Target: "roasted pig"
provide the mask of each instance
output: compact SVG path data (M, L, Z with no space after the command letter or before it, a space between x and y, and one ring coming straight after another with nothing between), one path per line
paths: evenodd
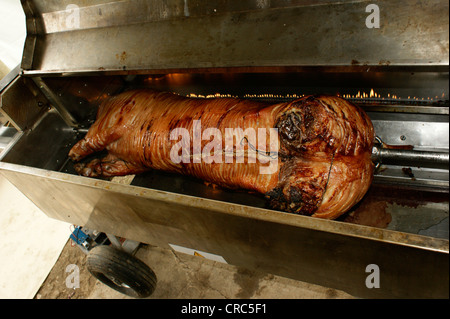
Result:
M341 215L362 199L371 184L373 173L371 154L374 138L373 126L367 115L357 106L341 98L333 96L307 96L291 102L274 104L231 98L205 99L183 97L175 94L148 90L134 90L122 93L103 102L98 111L97 118L84 137L70 150L69 157L76 162L75 168L79 174L92 177L134 174L153 169L193 176L225 188L245 190L262 194L266 197L271 208L283 211L323 218L334 219ZM84 163L80 161L87 156L107 149L108 154L103 158Z

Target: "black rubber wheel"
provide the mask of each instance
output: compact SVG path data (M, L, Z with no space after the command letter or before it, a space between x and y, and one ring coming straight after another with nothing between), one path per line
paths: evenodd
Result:
M123 251L111 246L102 245L92 248L87 257L87 267L90 273L101 282L119 292L132 297L139 298L144 298L150 296L153 292L156 286L157 279L155 274L147 265L137 258Z

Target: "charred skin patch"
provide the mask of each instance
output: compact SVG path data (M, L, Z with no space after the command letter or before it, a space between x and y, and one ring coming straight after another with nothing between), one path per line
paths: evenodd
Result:
M301 215L311 216L318 208L320 206L323 189L320 188L313 185L309 185L305 188L299 185L291 186L287 186L283 187L277 187L264 195L269 201L269 206L273 209Z
M310 216L316 212L319 208L326 188L330 165L330 161L324 161L316 167L314 162L297 158L288 158L280 169L279 182L276 187L265 194L270 208L291 213Z
M289 156L293 153L297 153L300 149L302 141L302 131L301 126L302 122L300 117L294 112L289 112L291 113L286 113L281 116L275 126L278 130L279 135L282 148L281 147L282 154Z
M281 148L283 149L288 156L296 156L311 150L309 146L311 143L322 139L325 128L323 109L315 98L312 96L298 101L294 101L286 112L280 116L275 125L280 135Z
M282 115L280 119L276 125L282 137L286 142L291 143L301 140L301 120L296 113L293 112Z

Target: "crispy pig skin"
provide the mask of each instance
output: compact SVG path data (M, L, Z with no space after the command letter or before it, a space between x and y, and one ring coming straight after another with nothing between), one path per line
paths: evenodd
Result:
M241 189L265 195L271 208L293 213L331 219L337 218L361 200L371 184L373 176L373 166L371 158L374 136L374 130L370 119L360 108L341 98L333 96L307 96L291 102L274 104L233 98L201 99L188 98L169 93L146 90L135 90L122 93L107 100L99 107L97 118L84 138L74 145L68 155L76 163L75 168L82 176L115 176L141 173L153 169L193 176L213 184L232 189ZM270 174L261 174L260 168L269 164L246 159L242 162L235 160L231 163L225 161L208 163L202 160L175 163L171 160L170 151L179 140L172 140L169 133L180 127L190 132L193 141L194 120L201 121L201 129L216 128L225 136L226 128L239 129L278 128L278 146L276 157L277 170ZM87 156L107 149L108 154L103 159L95 159L87 163L78 162ZM271 150L270 140L267 136L265 150ZM247 142L243 149L248 152L253 145ZM201 140L201 150L211 141ZM190 154L194 153L191 145Z

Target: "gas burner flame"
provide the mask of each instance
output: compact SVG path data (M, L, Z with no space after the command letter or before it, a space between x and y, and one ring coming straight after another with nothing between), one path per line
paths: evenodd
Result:
M407 98L403 98L395 94L387 93L386 97L374 91L374 89L370 89L369 93L358 91L358 94L342 94L338 93L337 95L346 99L358 100L361 99L366 100L364 99L386 100L419 101L430 101L444 100L446 96L445 97L445 93L442 93L441 98L437 95L433 97L426 97L407 96Z
M393 101L391 100L400 101L423 102L430 102L442 100L446 99L445 92L440 97L437 95L433 97L426 97L407 96L407 98L403 98L399 95L388 93L384 96L373 89L371 89L368 93L364 91L359 91L355 94L343 94L337 93L336 95L343 98L355 101L366 101L370 100L377 101ZM305 96L307 94L273 94L269 93L263 94L246 94L242 96L238 96L229 94L223 94L219 93L203 95L201 94L191 93L186 96L193 98L235 98L258 99L297 99Z
M333 94L357 103L401 103L426 105L430 104L437 105L448 105L448 92L443 92L438 95L425 97L408 95L401 96L396 93L386 93L385 88L383 93L376 92L376 89L371 88L364 90L358 90L356 94L354 93L329 92L324 94ZM220 93L208 94L190 93L182 95L192 98L241 98L250 99L273 100L291 100L298 99L307 95L321 93L319 92L306 92L304 93L285 93L281 94L275 93L260 93L234 94ZM183 85L191 83L193 77L189 74L173 73L174 74L156 75L149 76L144 80L151 85L156 84L163 81L169 83L169 85ZM227 74L226 77L232 76L234 74Z

